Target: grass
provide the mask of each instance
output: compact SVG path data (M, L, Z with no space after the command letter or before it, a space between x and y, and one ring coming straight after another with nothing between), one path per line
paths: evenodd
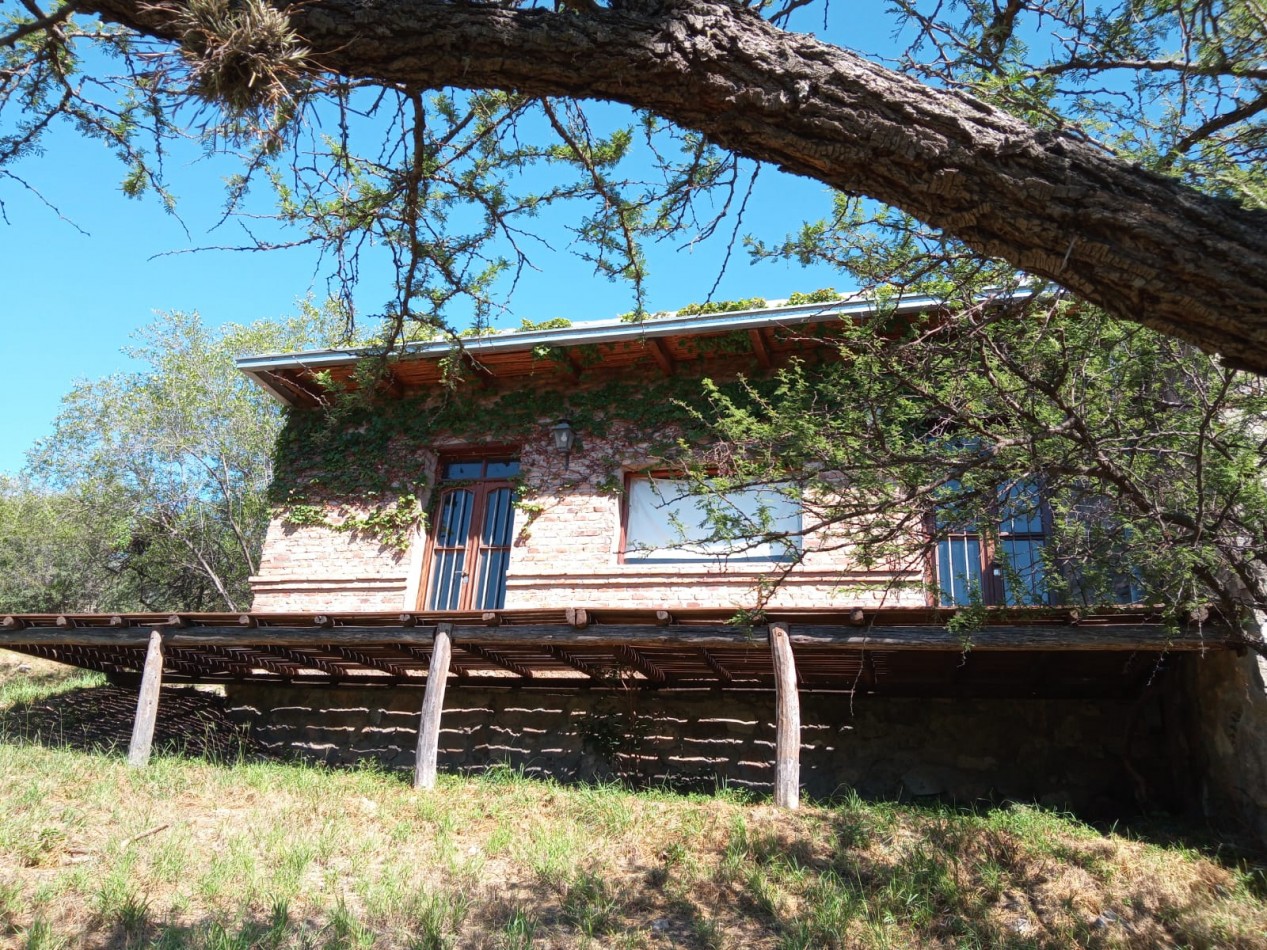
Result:
M1021 804L975 811L844 800L788 813L732 795L708 797L596 787L567 788L500 769L478 778L443 777L435 793L415 793L401 776L371 770L334 771L256 759L221 761L164 754L143 771L129 770L118 751L29 742L11 733L0 747L0 946L206 948L575 948L1188 947L1267 948L1267 880L1261 867L1223 857L1212 847L1157 843L1092 827L1066 815ZM93 688L96 679L62 679L42 668L23 683L0 660L0 706L36 702L54 690Z

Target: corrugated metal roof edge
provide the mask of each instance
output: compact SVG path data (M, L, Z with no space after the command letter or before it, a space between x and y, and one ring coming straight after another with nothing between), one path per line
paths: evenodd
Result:
M785 325L800 325L827 321L837 317L867 313L874 309L875 298L855 297L835 302L780 306L710 315L651 319L638 323L606 321L558 329L509 332L463 340L463 345L473 352L528 350L541 345L581 345L651 337L661 337ZM266 369L305 368L349 362L375 352L372 346L241 357L237 362L237 367L247 373ZM453 348L448 340L407 344L395 356L423 358L444 356ZM909 312L939 305L943 302L928 296L913 296L897 300L898 312ZM1009 293L1012 298L1026 297L1030 292L1023 290Z
M473 354L530 350L539 346L576 346L654 338L695 335L738 330L823 323L837 318L873 312L876 298L857 296L830 303L787 305L709 315L649 319L640 323L607 321L556 329L513 332L463 339L463 346ZM377 352L372 346L241 357L236 362L237 368L248 375L273 396L288 404L293 400L269 383L268 372L289 369L312 369L349 364ZM452 342L443 340L407 344L392 356L397 359L417 359L440 358L452 351ZM939 299L924 295L899 298L892 304L898 312L914 312L943 304ZM1023 288L999 294L1000 299L1024 299L1032 292Z

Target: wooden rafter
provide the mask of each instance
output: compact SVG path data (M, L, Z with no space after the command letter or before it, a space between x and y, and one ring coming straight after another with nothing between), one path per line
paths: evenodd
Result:
M531 669L515 662L495 651L473 644L463 642L455 644L457 648L507 671L514 673L526 680L532 680L534 675Z
M626 646L621 648L617 652L617 658L622 662L635 669L650 681L656 683L663 683L666 679L666 674L649 661L643 654L633 647Z
M598 681L605 682L611 679L602 670L587 663L574 656L570 652L559 646L547 646L547 652L580 672Z
M647 341L652 356L662 373L666 376L672 376L676 368L675 362L665 343L662 339L653 337Z
M337 679L346 679L347 671L340 666L322 658L313 656L302 651L276 646L261 647L261 651L280 657L294 663L303 668L318 670Z
M293 676L301 667L296 662L289 660L281 660L271 655L266 655L264 650L257 647L212 647L203 649L222 652L230 658L239 657L241 663L289 678Z
M769 343L761 328L749 329L748 334L754 355L763 370L769 370L773 364Z
M733 678L731 674L709 650L705 649L699 649L698 652L723 685L728 685L733 682Z
M410 675L408 671L391 662L384 658L374 656L363 651L345 647L333 647L332 650L344 658L370 668L398 678L406 678Z

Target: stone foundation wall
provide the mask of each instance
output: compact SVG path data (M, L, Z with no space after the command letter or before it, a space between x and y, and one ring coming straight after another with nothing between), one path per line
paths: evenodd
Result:
M1075 808L1085 814L1115 814L1134 809L1145 796L1150 804L1173 805L1172 750L1168 748L1160 690L1140 702L1067 700L948 700L906 699L803 694L802 783L810 796L827 797L852 787L865 796L912 797L936 796L962 801L1009 798ZM499 764L568 782L619 779L634 784L710 790L726 784L766 794L771 789L774 734L772 693L552 692L540 689L486 690L450 686L441 725L439 761L442 772L477 772ZM338 766L371 758L398 770L412 768L422 690L280 688L270 685L234 685L227 688L232 717L251 726L254 737L276 753Z
M1219 827L1232 830L1267 847L1267 661L1252 652L1239 658L1235 653L1221 651L1191 660L1185 672L1184 708L1181 713L1194 759L1198 764L1193 783L1203 814Z

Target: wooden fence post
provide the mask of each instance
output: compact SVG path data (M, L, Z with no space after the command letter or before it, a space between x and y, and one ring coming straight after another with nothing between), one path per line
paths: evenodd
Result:
M786 624L774 623L769 626L769 638L773 661L776 695L776 729L774 801L776 806L795 810L799 806L800 741L800 712L796 670L790 643L789 630Z
M451 654L451 624L439 623L436 627L422 707L415 764L414 787L428 789L436 785L439 730Z
M128 765L139 768L146 765L150 757L162 680L163 656L163 641L161 632L153 629L150 634L128 756Z

